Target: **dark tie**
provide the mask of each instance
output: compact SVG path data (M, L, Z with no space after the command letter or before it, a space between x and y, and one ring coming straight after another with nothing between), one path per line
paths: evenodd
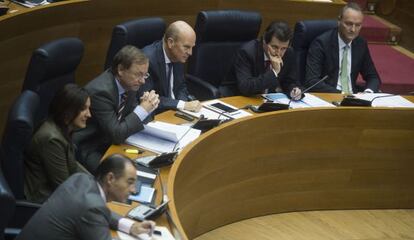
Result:
M265 63L265 71L266 71L270 70L271 66L271 61L270 60L266 60Z
M171 97L172 96L172 92L173 90L171 84L171 77L172 73L173 63L169 62L171 63L167 63L167 68L168 66L167 73L168 89L168 97Z
M121 93L121 98L120 103L117 114L118 116L118 120L121 120L122 116L122 113L125 107L127 98L127 94L125 91L122 95Z

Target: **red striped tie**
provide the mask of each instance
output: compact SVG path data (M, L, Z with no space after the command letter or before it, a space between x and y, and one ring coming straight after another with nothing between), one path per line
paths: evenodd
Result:
M127 94L126 92L121 95L121 99L117 114L118 116L118 120L120 121L122 117L122 111L124 110L126 103L127 98Z

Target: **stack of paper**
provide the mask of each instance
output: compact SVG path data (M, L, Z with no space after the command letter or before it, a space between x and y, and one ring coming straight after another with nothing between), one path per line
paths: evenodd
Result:
M168 240L172 240L176 239L174 237L169 230L165 227L160 226L156 226L154 230L154 232L151 237L147 234L141 234L136 238L132 236L125 233L119 231L117 232L118 234L119 239L124 240Z
M370 101L373 103L371 103L373 107L405 107L412 108L414 107L414 103L413 103L402 97L398 95L391 94L385 93L361 93L359 94L354 94L355 97L361 99Z
M243 110L237 108L231 105L219 100L210 100L212 101L207 101L202 103L203 106L199 112L194 112L183 110L179 110L189 115L197 118L201 118L201 116L202 116L207 119L223 119L223 120L243 118L244 117L253 115Z
M146 149L154 152L161 153L172 152L181 149L193 141L200 135L201 131L199 130L193 129L189 126L185 126L172 124L163 122L154 121L149 123L145 125L145 129L137 133L132 135L126 139L126 143L132 145Z
M265 94L261 95L266 99L273 102L278 103L289 104L290 108L299 108L320 107L334 107L336 106L315 96L309 93L305 93L305 97L298 101L294 101L287 97L285 94L281 93L272 93L270 94Z

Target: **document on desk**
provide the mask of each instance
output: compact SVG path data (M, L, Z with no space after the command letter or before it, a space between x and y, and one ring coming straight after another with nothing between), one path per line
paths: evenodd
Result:
M336 106L324 100L309 93L305 93L305 97L298 101L289 100L291 99L286 95L282 93L271 93L269 94L262 94L262 97L266 99L267 100L277 103L289 104L290 108L299 108L320 107L334 107Z
M151 237L147 234L142 234L138 235L138 238L136 238L128 234L118 231L117 232L119 239L124 240L175 240L175 239L171 233L168 229L168 228L161 226L156 226L154 230L154 234Z
M410 108L414 108L414 103L406 99L399 95L390 94L386 93L362 93L358 94L353 94L355 97L360 99L367 100L373 102L370 104L374 107L397 107Z
M223 119L221 120L236 119L241 118L252 115L249 112L245 111L219 100L212 100L201 103L203 106L199 112L193 112L185 110L179 110L189 115L198 118L200 118L202 114L203 117L207 119Z
M150 186L146 184L141 184L139 191L137 194L130 194L128 197L129 200L138 202L146 204L148 204L152 203L153 199L154 199L155 193L156 190Z
M201 133L201 130L193 129L189 126L185 126L172 124L158 121L154 121L149 123L144 126L144 130L141 131L132 135L126 139L126 143L132 145L146 149L154 152L161 153L171 152L176 151L183 148L190 143L196 139Z

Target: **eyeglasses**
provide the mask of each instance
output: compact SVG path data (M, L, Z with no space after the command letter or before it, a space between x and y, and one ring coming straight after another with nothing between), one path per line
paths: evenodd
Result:
M149 78L150 74L148 72L144 74L141 74L143 73L137 74L137 76L138 78L143 79L145 80Z
M130 71L128 72L134 76L134 77L139 79L143 79L145 80L149 78L150 74L148 72L144 74L141 72L137 72L135 73Z

